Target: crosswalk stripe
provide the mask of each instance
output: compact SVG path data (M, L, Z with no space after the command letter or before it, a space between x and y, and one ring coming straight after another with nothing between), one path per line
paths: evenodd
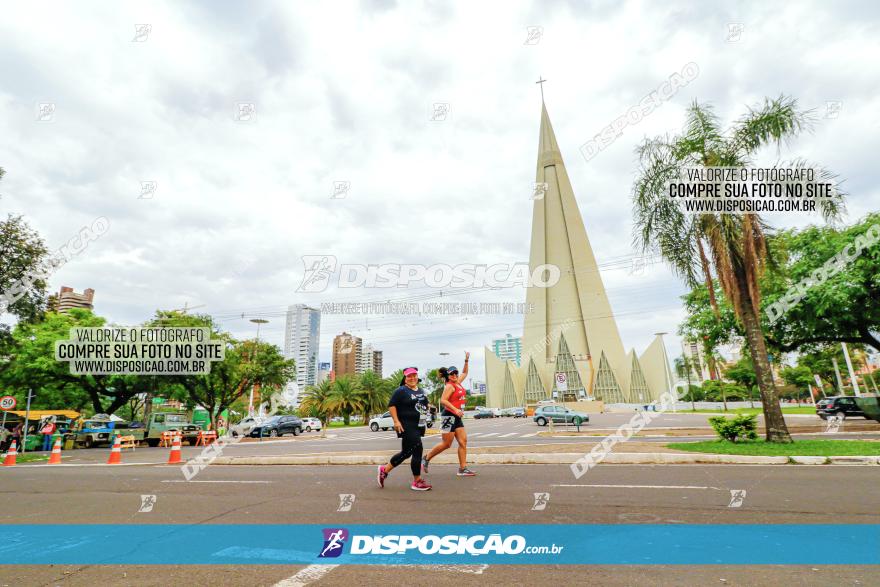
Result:
M515 432L511 433L500 435L499 438L503 438L517 435L518 433Z
M498 435L500 433L494 432L490 432L492 433L487 433L483 435L483 438L487 438L486 437Z

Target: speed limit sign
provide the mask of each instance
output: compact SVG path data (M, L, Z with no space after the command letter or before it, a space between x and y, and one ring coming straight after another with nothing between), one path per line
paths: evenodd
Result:
M0 410L7 411L14 409L17 403L16 399L12 396L6 396L0 397Z

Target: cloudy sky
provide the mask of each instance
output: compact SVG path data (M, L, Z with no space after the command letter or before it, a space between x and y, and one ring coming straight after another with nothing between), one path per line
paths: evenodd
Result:
M798 156L827 166L846 180L850 221L880 207L876 155L880 148L880 42L876 2L432 2L33 2L7 5L0 23L0 164L8 173L0 185L0 213L23 214L54 249L102 216L111 229L55 274L50 285L96 289L96 311L115 323L137 324L161 309L199 306L237 336L254 336L253 317L267 318L261 335L281 345L285 308L288 304L426 298L438 290L374 289L296 293L303 277L302 255L334 255L339 263L512 263L527 260L540 109L539 76L543 76L547 106L626 347L642 351L657 330L674 333L681 318L682 285L662 264L633 271L630 191L636 164L633 147L645 137L679 131L686 105L695 99L713 103L723 120L732 121L765 96L791 95L816 113L814 131L780 150L762 153L763 164ZM464 318L323 316L321 360L329 360L332 337L345 328L385 351L386 372L407 364L436 367L442 351L458 364L465 349L474 353L474 378L483 379L482 347L496 336L521 334L522 317L498 315ZM588 162L578 149L688 63L697 63L700 75ZM510 289L442 299L497 302L525 300L524 290ZM816 218L775 216L777 226L803 226ZM332 198L335 182L349 182L345 198ZM240 104L254 104L250 120L239 120ZM678 337L668 337L669 354L677 354ZM155 193L142 195L143 182L154 182ZM448 104L446 116L435 115L435 104Z

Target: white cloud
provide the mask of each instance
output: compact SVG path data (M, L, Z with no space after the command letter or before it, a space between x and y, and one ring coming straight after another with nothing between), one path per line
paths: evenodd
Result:
M260 311L271 316L262 334L280 345L284 306L329 301L294 293L302 275L301 254L335 254L341 262L460 263L514 262L527 259L539 111L538 75L544 76L548 107L598 262L631 254L631 185L635 163L633 148L643 137L679 130L689 101L711 101L727 122L760 98L785 93L818 110L818 127L781 154L823 163L848 180L851 218L879 208L880 198L874 176L878 116L878 39L869 25L877 11L872 4L755 3L724 6L682 2L607 4L498 2L444 4L390 3L114 3L83 2L69 5L33 2L7 7L0 28L0 135L4 136L0 162L8 174L0 186L2 210L24 214L54 247L100 215L111 219L111 231L52 279L52 286L94 287L98 312L119 323L142 322L156 309L202 304L236 334L250 337L252 324L232 316ZM481 346L494 337L522 331L519 317L428 320L397 317L348 320L324 316L321 359L329 361L331 337L346 327L385 351L386 372L401 364L437 365L439 352L475 352L475 377L482 378ZM682 314L678 297L685 289L665 268L652 267L642 275L629 275L625 268L602 272L627 348L643 349L657 330L674 333ZM699 65L701 76L587 163L577 148L691 60ZM232 119L238 102L254 102L257 122L245 125ZM34 121L36 101L56 104L55 122ZM521 301L522 291L476 294L474 300ZM728 22L744 23L742 40L732 44L725 40ZM451 104L446 122L428 120L435 102ZM352 182L346 199L330 200L334 180ZM839 118L821 119L828 99L843 102ZM155 198L138 200L141 181L157 181ZM540 43L524 45L530 24L544 27ZM153 27L146 42L132 42L138 22ZM360 292L338 298L377 299L400 292Z

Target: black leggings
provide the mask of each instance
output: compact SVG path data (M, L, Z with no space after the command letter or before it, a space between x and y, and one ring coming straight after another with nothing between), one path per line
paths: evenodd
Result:
M405 428L402 437L402 450L390 458L390 462L395 468L408 458L412 457L410 462L412 474L418 477L421 473L421 462L423 451L423 447L421 439L421 428L415 427Z

